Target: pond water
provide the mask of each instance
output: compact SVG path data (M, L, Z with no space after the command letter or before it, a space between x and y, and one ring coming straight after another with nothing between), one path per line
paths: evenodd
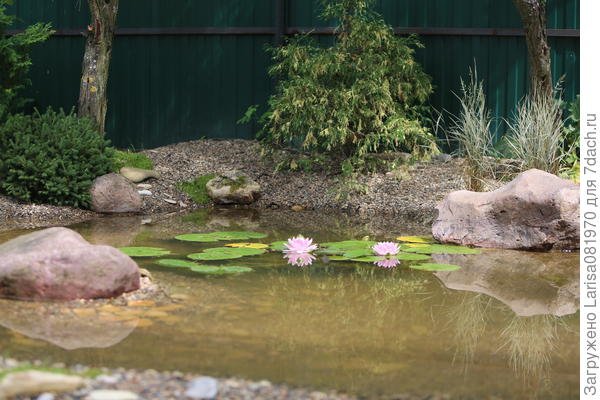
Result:
M165 305L142 300L126 308L108 304L93 310L78 306L0 301L0 353L17 358L98 366L187 371L219 377L233 376L325 390L334 389L371 398L406 393L421 395L437 392L461 399L578 399L579 322L578 303L578 254L543 254L509 251L486 250L476 255L437 255L434 261L461 265L461 270L435 273L410 269L405 262L393 269L378 268L371 263L332 261L319 257L312 266L303 268L287 265L280 252L217 263L252 267L255 272L225 276L206 276L184 269L161 267L155 258L137 259L179 302ZM171 249L170 258L180 258L223 243L194 243L174 240L175 234L243 229L266 233L269 237L250 241L268 243L301 233L320 242L350 239L392 240L397 236L427 234L427 229L397 221L364 224L341 216L317 216L306 213L243 213L214 211L148 221L141 218L107 218L71 226L92 242L123 246L153 246ZM1 243L24 231L0 232Z

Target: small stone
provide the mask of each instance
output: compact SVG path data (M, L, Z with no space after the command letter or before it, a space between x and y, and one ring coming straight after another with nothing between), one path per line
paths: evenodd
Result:
M124 167L120 169L120 174L134 183L138 183L150 178L158 178L159 174L156 171L137 168L129 167Z
M121 380L120 379L118 375L101 375L96 378L96 381L103 384L107 384L112 385L117 383Z
M304 209L304 207L300 205L294 205L290 208L294 211L297 212L303 211Z
M209 377L200 377L193 380L189 382L185 395L189 398L196 399L211 399L216 397L218 392L218 382L216 379Z
M84 399L89 400L138 400L139 396L134 393L129 391L113 390L94 390Z
M95 179L90 190L91 198L91 206L92 210L102 213L117 213L140 212L142 205L141 198L134 185L128 180L122 176L114 173L101 176Z
M38 396L36 400L54 400L55 398L54 394L50 393L44 393L39 396Z
M433 161L440 163L446 163L452 160L452 156L449 154L442 153L432 157Z
M171 204L177 204L177 201L176 201L172 199L164 198L163 200L168 203Z
M10 398L18 396L34 396L49 392L56 393L71 392L85 385L85 381L82 377L31 370L26 371L10 373L1 380L0 387L0 398Z
M151 189L152 187L152 185L150 184L137 184L137 188L145 190Z
M152 194L152 192L148 190L138 190L138 193L142 196L151 196Z

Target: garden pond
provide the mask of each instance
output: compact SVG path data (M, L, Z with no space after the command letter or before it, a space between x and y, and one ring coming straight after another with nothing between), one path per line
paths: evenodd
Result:
M268 211L214 211L156 218L130 217L98 219L70 226L93 243L127 247L158 247L170 254L135 258L176 301L133 300L126 306L104 303L100 305L32 303L0 300L0 354L20 359L97 366L183 371L219 377L232 376L324 390L332 389L371 398L407 394L444 393L458 399L578 399L579 349L579 255L575 253L539 253L490 250L463 253L416 242L427 239L404 238L403 254L422 255L391 268L380 267L364 250L363 242L397 241L399 236L428 235L428 229L397 220L363 223L344 216ZM281 251L281 242L301 233L321 246L310 266L291 266ZM175 239L180 234L221 232L193 237L194 241ZM0 243L25 232L0 232ZM433 271L410 268L424 264L434 264ZM179 266L181 261L194 262L205 267ZM435 264L461 266L457 268L435 268Z

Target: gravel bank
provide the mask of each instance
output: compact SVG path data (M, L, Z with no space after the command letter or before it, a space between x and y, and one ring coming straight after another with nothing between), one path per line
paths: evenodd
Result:
M86 386L74 392L53 396L53 400L82 400L89 396L93 391L102 390L114 390L130 392L138 396L139 400L153 400L190 399L186 394L192 382L201 376L176 372L160 372L153 370L140 371L121 369L109 369L103 368L92 372L101 373L94 378L88 379ZM268 400L352 400L360 398L354 396L332 391L325 392L299 388L293 388L286 385L274 384L265 380L259 382L233 378L208 378L217 384L218 392L214 399L241 400L251 400L255 399ZM383 398L398 400L450 400L449 396L445 395L431 394L424 396L416 396L401 394ZM0 370L19 368L26 365L15 360L0 357ZM85 366L78 365L68 368L72 373L85 376L90 374L91 370ZM50 368L64 370L65 366L61 364L55 364ZM19 400L36 400L38 396L32 397L19 397ZM39 360L30 365L39 367L43 365Z
M317 173L289 172L276 173L274 163L262 158L260 146L256 141L242 140L199 140L171 145L144 151L152 160L162 178L148 180L152 194L144 197L143 213L147 215L185 211L198 208L187 195L178 190L177 184L210 173L218 173L233 169L242 170L262 186L262 197L253 207L260 209L299 209L321 211L341 211L356 216L383 215L398 216L425 225L429 225L434 217L434 207L448 192L465 188L461 173L463 161L455 159L445 162L433 162L405 165L393 172L368 174L359 177L357 183L360 190L350 191L340 197L339 176L322 172ZM93 212L65 207L24 204L0 195L0 229L27 228L38 226L63 225L97 217Z

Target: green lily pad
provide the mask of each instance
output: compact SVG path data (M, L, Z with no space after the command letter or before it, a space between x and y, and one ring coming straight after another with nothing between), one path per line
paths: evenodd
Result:
M351 261L358 262L367 262L371 263L373 262L382 261L386 259L386 257L378 256L366 256L362 257L356 258L351 259Z
M429 271L455 271L460 269L461 267L457 265L447 264L425 263L424 264L412 265L411 264L410 268L418 270Z
M198 266L200 265L196 263L191 261L176 259L162 259L157 261L157 264L162 265L160 266L179 268L193 268Z
M211 242L224 241L236 240L261 239L267 237L268 235L263 233L247 231L221 231L223 232L200 233L184 234L176 236L175 239L183 241L199 242L203 242L207 243Z
M345 240L347 241L333 242L328 242L321 244L321 247L331 249L342 250L346 251L369 248L369 249L377 243L373 241L351 240Z
M170 251L165 249L154 247L122 247L118 249L125 254L131 257L158 257L172 253Z
M274 251L283 251L285 247L284 248L285 243L288 243L285 241L277 241L270 244L270 249Z
M417 247L404 247L401 249L405 252L421 254L462 254L466 255L475 254L479 254L482 252L479 250L462 246L447 245L435 244L430 245Z
M255 271L252 268L240 266L218 266L220 267L199 265L194 267L190 268L193 272L204 274L217 275L233 274L249 272Z
M422 254L408 253L400 253L392 257L397 259L400 261L420 261L427 260L431 258L429 255Z
M241 248L220 247L218 248L210 248L205 250L201 253L197 253L189 254L187 257L194 260L211 261L224 260L240 258L246 256L251 256L264 254L267 251L263 249Z
M361 257L368 256L372 256L374 251L370 248L365 248L363 249L356 249L350 250L344 253L343 256L349 259L359 258Z
M349 259L348 257L336 255L332 255L327 257L329 260L330 261L348 261Z

